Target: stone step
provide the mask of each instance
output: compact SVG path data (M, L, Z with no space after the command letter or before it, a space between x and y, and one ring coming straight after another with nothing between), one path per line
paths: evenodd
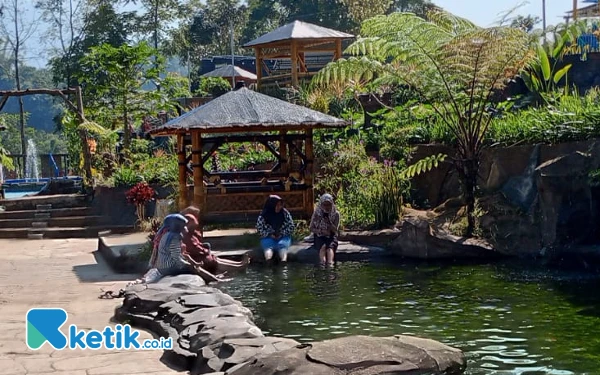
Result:
M97 238L100 232L109 230L113 233L130 233L134 231L134 226L112 226L106 225L104 226L80 227L58 227L36 228L0 228L0 238L8 238L12 239L19 238L38 238L54 238L58 239L75 238Z
M0 228L26 228L34 226L34 223L46 222L48 227L75 227L96 226L102 224L104 217L100 216L76 216L70 217L59 217L42 219L33 217L25 219L0 219Z
M31 223L33 228L46 228L48 227L48 223L47 221L45 222L39 221L41 222L33 222Z
M6 211L12 211L35 210L39 207L43 210L48 210L62 208L85 207L89 206L90 199L87 195L81 194L63 194L57 195L38 196L0 200L0 206L4 207Z
M0 211L0 220L11 219L45 218L49 217L56 218L60 217L79 216L90 216L94 210L90 207L73 207L71 208L55 208L48 210L36 210L4 211Z

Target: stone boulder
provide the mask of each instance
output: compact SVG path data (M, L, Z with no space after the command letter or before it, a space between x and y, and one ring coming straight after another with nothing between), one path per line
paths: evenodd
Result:
M399 231L395 229L382 229L384 230L366 231L352 231L342 232L339 237L339 241L346 241L364 246L369 246L382 248L386 248L394 240L400 235Z
M466 360L464 354L459 350L431 340L410 336L398 335L393 337L353 336L300 345L265 356L259 356L247 363L226 371L226 375L247 375L258 374L265 375L286 374L290 375L337 374L374 375L379 374L409 374L413 375L422 374L462 374L466 368Z
M487 258L500 255L486 241L478 239L468 239L452 235L441 230L435 228L429 220L421 215L416 215L406 214L397 226L400 231L399 236L390 244L389 249L393 254L409 258L426 259L482 258Z

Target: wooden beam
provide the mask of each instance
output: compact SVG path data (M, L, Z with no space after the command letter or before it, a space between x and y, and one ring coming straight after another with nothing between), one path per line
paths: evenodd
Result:
M194 192L193 201L194 205L200 209L202 214L204 207L204 178L203 180L204 169L202 163L202 140L200 131L195 131L191 133L192 139L192 164L193 172Z
M295 152L301 159L304 164L306 164L308 159L307 155L304 154L295 143L294 141L290 141L292 142L288 142L288 143L290 150L290 160L292 157L292 152Z
M184 134L177 134L177 153L178 159L179 181L179 197L178 202L180 210L185 209L188 205L188 201L187 196L188 192L187 187L187 168L185 147L184 138Z
M10 96L6 95L4 95L0 101L0 111L2 110L7 102L7 101Z
M14 90L0 90L0 95L6 95L20 97L18 96L23 96L39 94L43 94L52 95L56 96L61 94L66 95L73 94L77 93L75 88L70 88L68 89L36 89Z
M269 141L261 141L260 143L273 155L279 160L280 158L280 153L271 146L268 142Z
M338 59L342 58L342 41L340 40L336 40L335 47L334 61L338 60Z
M290 52L284 52L286 53L280 52L274 52L272 53L266 53L263 55L262 56L263 59L283 59L292 57Z
M204 165L216 150L221 146L222 142L217 142L214 142L210 149L202 158L202 165Z
M304 125L287 125L283 126L279 125L270 125L266 124L260 125L236 126L229 127L225 129L223 128L199 128L204 134L243 133L263 133L271 131L279 131L283 130L292 131L303 131L308 128L319 129L324 129L328 128L333 129L342 128L348 126L348 122L340 124L330 124L312 123ZM152 132L152 136L165 136L183 133L181 130L173 129L160 131Z
M311 217L313 213L314 207L314 188L313 184L314 180L314 160L313 137L313 129L307 129L306 132L305 146L306 160L305 168L304 181L307 186L306 195L307 200L305 210L306 208L306 216Z
M238 135L213 137L209 137L203 138L203 143L205 144L220 143L218 144L233 143L240 143L247 142L251 143L258 142L271 142L280 141L281 135L274 134L270 135L258 135ZM286 141L296 140L300 140L304 139L304 134L288 134L284 137Z
M289 173L288 153L287 146L286 135L287 131L284 130L280 132L279 147L279 152L280 158L279 156L280 167L281 171L285 173Z
M292 86L297 87L298 87L298 50L297 43L294 39L291 44L291 68Z
M256 47L258 48L255 48L255 64L256 68L257 84L257 89L260 89L261 85L262 77L262 68L263 62L262 51L260 47Z

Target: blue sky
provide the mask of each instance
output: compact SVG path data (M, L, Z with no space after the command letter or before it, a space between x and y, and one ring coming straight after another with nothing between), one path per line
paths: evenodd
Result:
M466 18L483 27L493 25L497 23L502 13L521 5L515 12L515 15L520 14L524 15L531 14L541 17L542 13L542 0L531 0L527 1L519 0L433 0L434 3L459 16ZM26 62L31 65L38 67L44 67L47 57L44 52L46 46L43 42L43 37L45 30L44 24L39 23L35 35L28 41L26 51ZM546 15L548 25L554 25L565 21L562 18L566 12L572 9L572 0L546 0ZM40 16L33 7L35 0L20 0L19 2L23 9L23 14L25 19L34 19ZM582 0L579 0L580 7L587 5L582 3Z
M468 19L480 26L490 26L496 23L501 13L508 11L519 5L523 5L516 10L515 14L531 14L542 18L542 0L531 0L527 1L517 0L433 0L434 3L444 8L448 11L454 14ZM563 15L568 11L572 10L572 0L546 0L546 17L548 25L554 25L564 22ZM587 6L579 0L579 7Z

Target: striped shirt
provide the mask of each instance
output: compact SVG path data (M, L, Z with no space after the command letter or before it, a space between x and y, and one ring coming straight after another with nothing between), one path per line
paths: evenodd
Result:
M163 274L168 273L169 271L186 268L188 264L183 259L181 252L181 235L166 235L160 240L156 265L154 266Z

